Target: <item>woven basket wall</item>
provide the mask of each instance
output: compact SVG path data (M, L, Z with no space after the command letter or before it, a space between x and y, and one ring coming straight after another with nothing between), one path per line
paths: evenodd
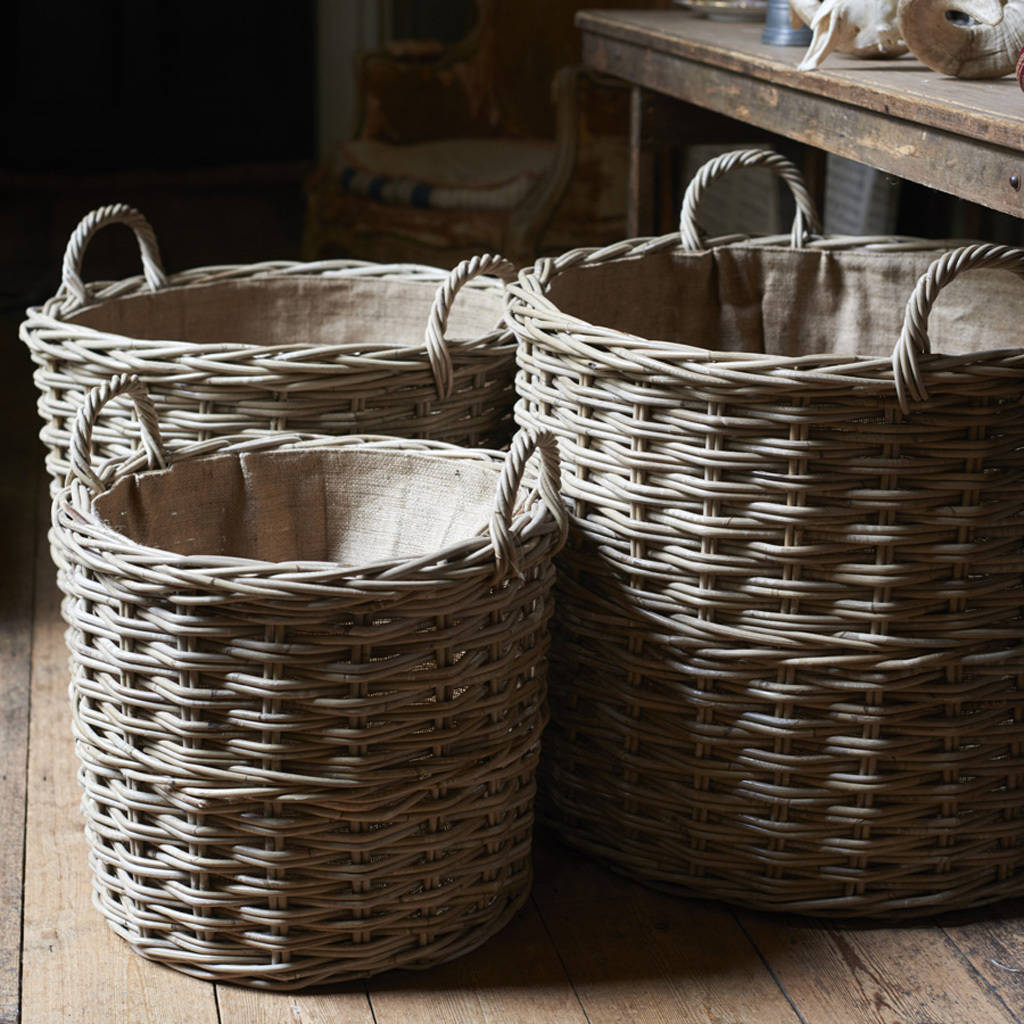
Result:
M72 442L72 480L55 500L53 540L64 563L73 720L96 903L114 930L143 955L199 977L281 990L360 977L397 967L426 967L468 952L503 927L526 900L530 887L534 776L545 709L545 659L554 555L565 537L555 441L518 435L507 458L426 441L325 438L300 443L286 435L217 440L166 456L145 393L135 378L121 378L87 396ZM89 433L105 400L127 390L139 405L146 452L97 476L89 465ZM535 443L541 450L540 494L519 483Z
M334 435L358 433L434 439L467 446L502 447L512 435L514 340L501 324L501 282L484 274L511 275L511 265L495 255L466 260L450 272L418 265L383 265L350 260L202 267L170 275L163 273L153 229L136 210L119 204L89 213L72 235L65 254L62 285L54 298L28 311L20 332L32 355L53 494L64 483L71 423L85 393L117 373L135 373L145 382L158 409L166 441L171 446L252 429L300 431ZM87 245L98 229L120 223L133 230L142 256L143 275L116 282L84 283L80 272ZM128 402L116 402L106 410L96 428L95 444L100 457L125 453L135 435Z
M814 215L805 207L791 238L698 247L697 198L716 175L748 161L784 168L775 156L731 154L696 178L684 203L683 235L572 252L523 272L507 293L507 317L520 340L519 424L556 433L563 457L563 487L572 507L570 539L561 557L552 652L552 723L545 738L546 815L568 840L638 879L758 908L836 915L918 914L991 901L1024 892L1024 403L1024 351L1019 347L1024 311L1024 252L979 244L937 257L904 240L809 239L803 231Z

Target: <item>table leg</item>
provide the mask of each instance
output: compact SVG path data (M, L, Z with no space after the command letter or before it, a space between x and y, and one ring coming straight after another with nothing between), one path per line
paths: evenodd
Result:
M654 184L654 160L652 150L645 144L644 129L644 109L645 91L635 86L631 88L630 105L629 148L629 169L626 220L626 233L629 238L653 234Z
M628 237L644 236L671 231L677 226L679 206L686 183L680 180L680 154L687 146L704 143L771 145L777 138L736 120L634 85L631 89L629 127L629 168L626 223ZM817 177L824 182L824 160L822 156Z

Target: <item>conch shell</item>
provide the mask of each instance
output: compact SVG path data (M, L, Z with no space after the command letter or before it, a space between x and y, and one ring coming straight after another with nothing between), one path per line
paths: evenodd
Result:
M798 70L812 70L818 68L829 54L834 51L858 57L895 57L907 52L908 47L903 41L897 19L897 0L789 0L792 21L795 28L802 22L810 26L814 34Z
M913 55L932 70L959 78L996 78L1013 72L1024 41L1024 0L898 0L898 25Z

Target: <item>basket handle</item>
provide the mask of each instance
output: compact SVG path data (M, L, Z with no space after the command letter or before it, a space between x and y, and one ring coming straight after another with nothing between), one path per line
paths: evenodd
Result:
M511 283L515 278L515 267L510 261L497 254L482 254L462 261L450 272L435 294L425 333L426 349L433 373L439 398L443 401L451 396L453 385L454 369L447 342L444 335L451 310L458 292L469 281L479 275L490 273L496 275L506 283Z
M941 289L961 274L972 269L1007 269L1024 278L1024 249L985 243L965 246L950 251L935 259L918 281L907 303L902 330L894 348L892 359L893 371L898 400L904 413L909 412L911 402L927 400L928 393L920 374L917 356L929 353L931 349L927 328L929 313Z
M100 412L109 401L121 395L127 395L132 399L140 425L141 441L148 458L150 468L166 467L166 460L156 410L145 386L137 375L121 374L92 389L85 397L75 419L70 438L70 467L67 482L75 480L83 483L96 494L103 490L103 483L92 467L92 434Z
M687 187L681 206L679 231L683 248L696 251L705 248L706 237L697 220L698 209L708 187L716 180L738 167L766 167L786 182L795 200L796 212L791 231L791 243L794 248L801 248L809 235L820 233L820 219L800 171L791 161L776 152L766 149L748 149L729 152L714 158L700 167Z
M495 550L496 570L494 582L498 583L509 574L523 578L516 548L511 539L510 530L513 511L526 464L535 451L539 452L542 460L539 488L541 498L558 525L563 544L568 532L568 514L561 498L560 454L555 436L546 430L535 434L522 428L514 437L500 475L496 492L495 505L490 524L490 537Z
M88 289L81 276L82 263L88 243L98 230L110 224L123 223L134 232L139 247L144 277L150 289L155 290L165 287L167 279L161 263L158 246L154 231L144 216L132 207L122 203L117 203L99 208L87 214L78 224L68 241L63 258L61 292L66 296L61 312L67 314L86 304L89 298Z

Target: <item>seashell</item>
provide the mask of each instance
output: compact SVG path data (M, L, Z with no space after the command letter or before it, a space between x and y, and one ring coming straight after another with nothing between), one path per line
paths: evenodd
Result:
M901 37L897 19L897 0L793 0L789 0L793 26L803 22L810 26L813 34L811 42L798 68L803 71L817 69L832 51L859 57L895 57L907 52L907 47Z
M996 78L1014 72L1024 39L1024 0L899 0L898 23L909 48L916 58L932 70L959 78Z

